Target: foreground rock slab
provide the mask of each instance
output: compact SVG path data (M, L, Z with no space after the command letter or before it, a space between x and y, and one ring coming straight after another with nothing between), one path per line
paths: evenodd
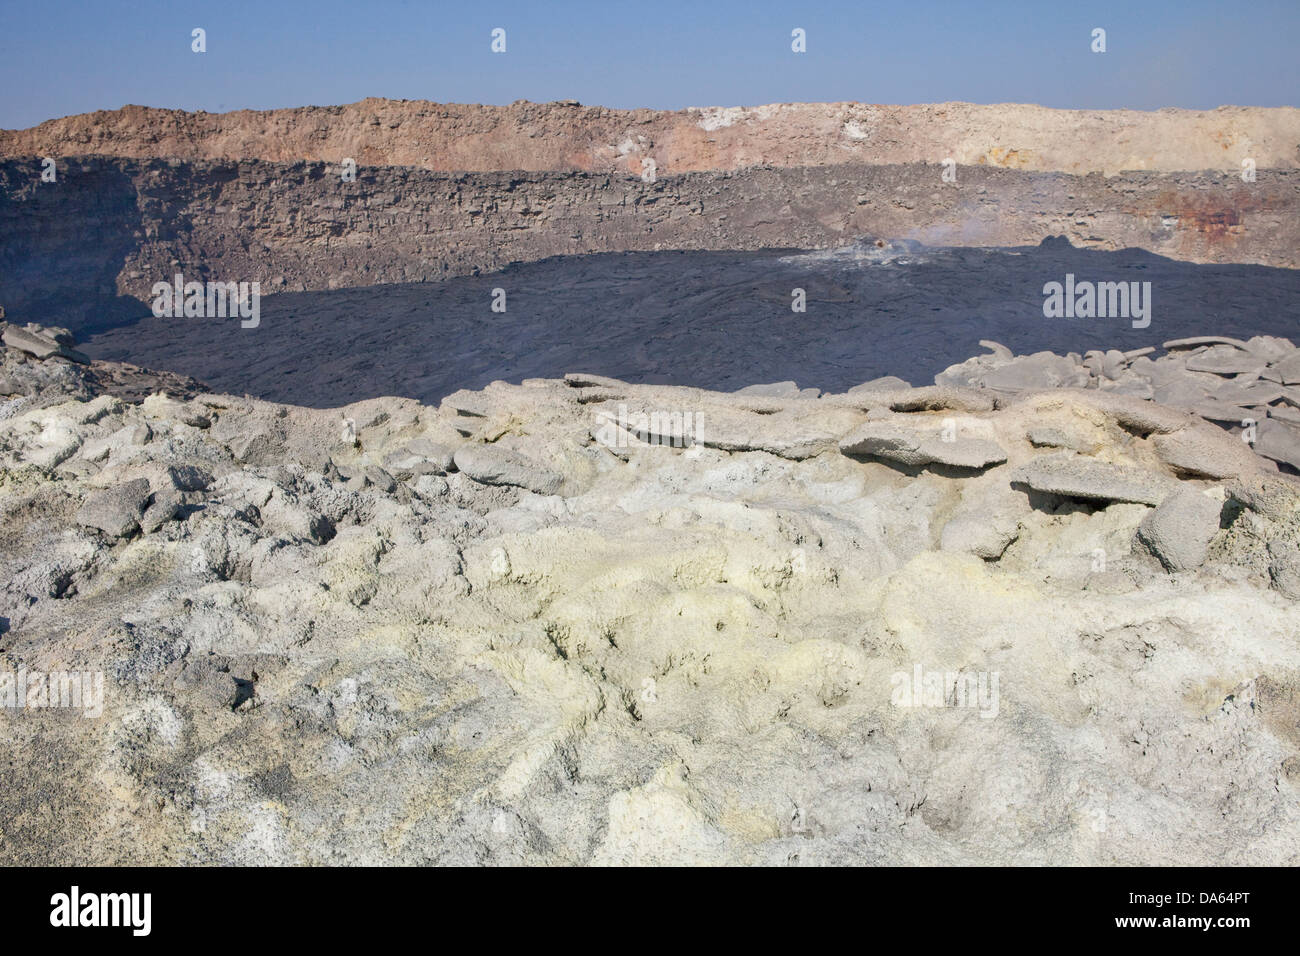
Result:
M1143 520L1139 527L1138 536L1142 543L1170 570L1183 571L1201 566L1207 558L1210 543L1220 529L1220 519L1223 503L1214 497L1194 490L1180 490L1174 492Z
M996 443L981 439L954 436L946 438L938 434L925 435L899 426L886 423L869 423L859 427L840 441L839 446L843 454L871 456L912 466L939 464L960 468L977 470L1006 461L1007 455Z
M520 455L486 445L466 445L455 451L453 460L456 467L467 476L485 484L518 486L543 495L555 494L564 480L561 476Z
M1014 478L1036 491L1060 496L1106 502L1128 502L1152 505L1159 504L1174 487L1173 482L1157 474L1105 463L1066 453L1037 459L1015 471Z

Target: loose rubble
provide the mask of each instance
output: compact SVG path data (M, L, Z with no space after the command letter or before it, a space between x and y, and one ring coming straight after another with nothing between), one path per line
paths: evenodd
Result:
M1074 387L1149 400L1171 408L1187 410L1238 435L1255 428L1254 451L1293 469L1300 469L1300 388L1289 387L1300 384L1300 350L1287 338L1259 335L1246 341L1224 337L1195 337L1164 342L1165 354L1153 357L1154 346L1123 353L1116 351L1057 356L1049 352L1017 357L999 343L982 342L991 352L951 367L935 377L938 385L983 388L1006 394L1058 387Z

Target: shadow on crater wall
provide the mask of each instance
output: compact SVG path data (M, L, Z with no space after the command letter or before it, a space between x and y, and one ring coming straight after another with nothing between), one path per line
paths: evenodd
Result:
M78 160L74 172L61 160L55 182L42 182L39 160L0 162L0 304L5 307L7 320L21 324L29 321L66 326L83 335L132 322L149 311L146 304L118 292L117 280L125 262L138 250L143 239L137 187L129 168L116 161Z

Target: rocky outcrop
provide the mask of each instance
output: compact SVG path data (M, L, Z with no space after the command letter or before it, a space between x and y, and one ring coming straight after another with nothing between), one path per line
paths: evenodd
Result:
M940 426L917 433L916 429L877 420L860 426L840 441L840 450L846 454L877 458L912 466L936 464L971 470L980 470L1006 461L1006 454L994 441L957 435L954 425L951 435L944 435Z
M1210 543L1219 531L1223 501L1217 496L1190 490L1180 490L1173 493L1143 519L1138 531L1138 539L1171 571L1189 570L1201 566L1207 558Z
M72 347L77 343L68 330L29 324L22 329L0 322L5 348L0 354L0 400L7 401L0 408L32 408L65 401L71 397L87 399L96 395L112 395L128 401L138 401L161 389L178 396L190 397L208 389L199 381L179 374L148 370L126 363L93 361Z
M1065 453L1037 458L1014 472L1014 479L1035 491L1057 496L1103 502L1127 502L1155 505L1162 501L1174 486L1156 474L1123 467L1085 457Z
M638 384L586 373L457 393L436 407L394 397L317 410L206 392L129 401L93 390L89 367L23 352L26 361L81 370L88 391L7 405L0 422L0 696L6 674L102 673L102 708L0 707L0 762L25 768L0 787L0 859L7 863L1093 863L1286 864L1300 853L1299 742L1286 702L1300 690L1300 485L1236 437L1187 412L1091 388L1013 393L898 385L811 397L785 389L743 393ZM900 462L842 452L883 423L917 449L950 435L1001 450L977 469ZM1191 428L1205 444L1248 448L1235 473L1211 479L1165 462L1158 443Z
M1162 462L1178 470L1210 478L1226 478L1241 472L1252 457L1248 449L1216 440L1214 430L1186 427L1177 415L1132 399L1153 399L1162 405L1185 410L1240 437L1256 453L1300 472L1300 388L1291 388L1287 381L1300 366L1300 351L1288 338L1257 336L1245 341L1221 337L1198 337L1164 342L1165 354L1153 358L1154 346L1122 353L1059 356L1048 352L1018 357L996 342L984 342L991 352L952 367L935 378L940 385L989 389L1012 396L1062 386L1097 390L1079 399L1100 409L1112 410L1125 427L1145 433L1156 432L1155 451ZM1072 440L1064 435L1049 437L1039 428L1030 438L1037 445L1071 447Z
M146 478L137 478L120 485L90 494L77 513L76 520L80 525L101 531L113 538L126 537L140 529L140 522L151 496L150 483ZM155 531L158 525L153 525Z
M513 486L523 488L538 494L551 495L558 492L563 482L562 476L518 454L507 451L495 446L470 444L463 446L454 453L453 462L457 470L471 479L484 484Z
M90 359L68 346L74 341L69 331L65 329L43 329L33 324L24 329L4 323L2 334L3 345L41 360L57 356L84 365L90 365Z

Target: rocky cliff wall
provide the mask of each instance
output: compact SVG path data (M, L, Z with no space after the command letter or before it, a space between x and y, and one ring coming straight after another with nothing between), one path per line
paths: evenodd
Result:
M435 280L496 269L512 261L607 251L682 249L828 248L864 235L915 238L931 245L1027 245L1061 233L1078 246L1101 249L1139 246L1177 259L1295 267L1299 247L1300 171L1270 169L1250 184L1229 173L1089 175L1046 174L984 167L958 167L957 183L943 183L939 165L772 168L641 178L592 173L444 173L405 167L361 167L355 182L343 182L336 166L318 163L144 161L91 157L60 161L56 183L42 183L36 159L0 161L0 300L12 319L53 321L84 332L139 317L152 285L182 271L188 280L261 281L263 293Z
M133 106L51 120L27 130L0 131L0 158L32 155L62 157L96 154L133 158L339 162L350 157L362 166L401 165L440 171L548 170L640 173L647 158L666 174L770 165L787 167L956 161L959 165L983 165L1039 171L1086 172L1220 170L1240 172L1242 159L1252 158L1260 169L1300 167L1300 109L1225 107L1210 111L1071 111L1029 105L952 103L892 106L848 102L700 108L676 111L618 110L566 102L493 106L371 99L348 105L214 114Z

